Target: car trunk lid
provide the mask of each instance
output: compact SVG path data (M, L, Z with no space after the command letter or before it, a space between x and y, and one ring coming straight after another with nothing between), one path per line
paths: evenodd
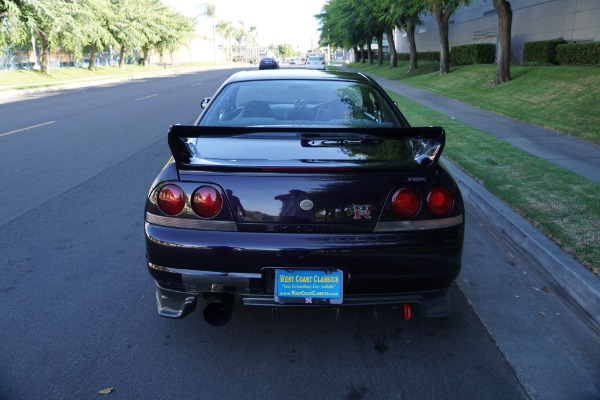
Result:
M169 146L179 169L206 170L242 169L249 170L274 171L344 170L364 171L378 169L432 171L440 157L445 143L445 133L442 127L392 128L362 128L262 127L214 127L174 125L169 129Z
M434 169L444 147L444 132L442 128L300 128L261 127L245 128L223 128L175 125L169 131L169 143L182 180L215 183L222 187L238 224L252 230L279 232L346 232L364 229L370 230L378 220L391 192L400 185L432 182Z

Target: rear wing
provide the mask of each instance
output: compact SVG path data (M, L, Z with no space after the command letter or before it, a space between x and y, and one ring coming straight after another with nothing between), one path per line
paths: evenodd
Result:
M445 130L439 127L366 128L358 127L280 127L272 126L250 127L225 127L172 125L168 132L168 143L178 169L220 169L224 168L247 169L291 168L300 169L311 169L346 168L351 169L405 167L424 168L436 166L445 145ZM259 140L237 140L239 139L261 139Z

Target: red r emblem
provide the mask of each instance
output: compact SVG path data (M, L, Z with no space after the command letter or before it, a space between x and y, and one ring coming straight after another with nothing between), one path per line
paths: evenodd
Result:
M360 219L362 218L367 219L371 219L370 210L366 209L355 209L354 212L354 219Z

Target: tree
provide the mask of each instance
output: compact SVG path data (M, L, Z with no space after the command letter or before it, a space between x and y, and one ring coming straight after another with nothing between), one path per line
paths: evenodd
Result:
M416 26L420 24L421 22L419 15L424 8L424 4L416 0L410 0L408 1L401 1L399 5L397 20L397 25L404 30L407 34L410 55L409 58L409 67L408 72L415 71L418 67L418 56L415 37L415 32Z
M59 48L61 44L72 48L80 44L80 38L77 33L79 30L75 17L79 3L73 3L67 0L39 0L33 13L29 14L31 26L41 46L41 72L48 75L50 72L49 66L50 52Z
M141 29L144 34L142 48L144 50L143 61L148 57L148 51L153 48L157 49L165 65L164 55L167 51L171 53L171 61L173 63L172 52L189 42L195 29L195 20L180 13L169 10L162 0L145 0L151 2L148 6L149 12L146 16L146 25Z
M125 53L130 49L142 50L146 59L149 51L156 47L171 50L185 42L194 30L193 20L180 14L171 12L161 0L0 0L0 17L11 32L8 36L0 36L0 45L12 41L22 43L27 34L42 46L41 57L41 69L43 73L49 73L48 63L50 51L64 50L74 55L79 60L88 48L90 55L89 69L94 69L96 53L115 43L121 46L119 65L123 66Z
M141 17L143 10L143 4L137 0L110 0L114 13L114 19L110 25L109 29L117 45L120 46L118 64L120 68L124 68L125 57L128 51L135 48L140 48L144 41L143 38L142 25L144 20Z
M59 48L59 43L70 43L77 37L72 34L77 24L73 17L74 11L79 7L79 3L75 3L65 0L3 0L0 4L0 14L5 18L11 18L13 29L19 32L10 35L14 38L22 39L28 34L35 38L42 48L41 55L41 72L49 75L49 62L50 50Z
M231 42L234 32L233 24L229 21L219 21L216 26L216 32L220 34L224 38L225 42L224 47L225 45L226 51L226 59L231 61Z
M387 38L390 55L390 59L389 68L397 68L397 55L393 32L396 22L396 18L391 14L389 5L386 1L378 0L374 2L374 12L376 20L380 23Z
M19 8L21 4L21 0L0 0L0 21L7 19L12 16L15 17L20 17L20 10ZM6 39L3 31L3 34L0 39Z
M498 16L498 43L499 49L497 63L497 68L496 77L494 81L495 84L499 84L507 82L511 80L510 73L511 41L512 9L509 0L493 0L493 4Z
M390 51L390 61L389 68L396 68L397 66L397 54L394 37L393 30L394 30L393 25L390 25L386 23L384 26L384 28L388 42L388 46Z
M378 65L381 66L383 65L383 37L384 33L383 28L381 30L376 33L376 38L378 46Z
M373 57L372 42L374 37L377 41L378 45L378 64L383 65L383 58L382 54L383 46L383 35L384 31L383 26L377 19L376 6L376 1L366 2L359 0L354 3L355 10L359 13L360 17L359 23L360 23L364 32L364 40L367 45L369 64L372 65L374 61Z
M425 0L425 6L434 16L438 25L440 45L440 74L447 74L450 70L450 62L449 33L449 18L460 6L469 4L471 0Z
M201 14L211 19L211 24L212 36L213 46L214 62L217 63L216 49L215 26L215 20L214 20L216 12L216 6L210 3L204 3L200 6L204 8L204 12Z
M72 44L76 47L81 46L89 46L89 58L88 69L93 71L95 67L96 53L100 50L102 50L115 40L112 35L109 29L110 24L114 17L113 9L109 0L82 0L82 6L75 17L78 23L80 42ZM77 48L76 53L81 51Z
M0 0L0 24L2 24L0 36L0 48L2 48L13 45L20 45L27 46L31 44L32 33L26 19L22 17L20 7L20 1L16 0Z
M238 20L238 27L234 28L233 35L238 45L237 44L237 49L235 57L236 62L237 61L241 61L242 57L240 54L240 51L245 41L247 34L244 21L240 20L239 22Z
M280 57L284 59L295 56L295 50L294 50L292 45L288 44L281 44L277 46L278 53Z
M369 27L365 24L365 20L362 14L361 6L364 2L357 0L332 0L324 5L321 13L315 16L320 22L321 26L320 45L325 46L351 48L354 50L357 61L364 62L363 49L364 45L372 40L373 35L369 31Z
M333 0L324 5L320 14L315 15L315 18L319 21L321 34L319 39L320 43L334 47L344 47L348 48L353 47L354 43L350 40L348 32L343 26L343 19L346 12L345 5L348 1L340 0Z
M250 46L250 51L249 58L252 60L257 60L258 58L259 50L258 52L258 47L257 30L256 26L252 26L249 28L247 40Z
M389 8L389 15L395 19L396 26L402 29L407 34L410 59L408 72L418 69L418 65L415 32L416 26L421 23L419 16L425 9L425 3L421 0L381 0L383 6Z

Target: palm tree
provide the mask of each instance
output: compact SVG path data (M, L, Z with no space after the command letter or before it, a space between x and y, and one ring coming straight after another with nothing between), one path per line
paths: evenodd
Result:
M236 59L238 62L241 58L241 57L240 53L242 45L245 41L247 34L244 21L240 20L239 23L238 21L239 25L235 30L234 35L236 40L238 44L236 55Z
M248 34L249 32L248 39L249 41L251 46L250 55L249 54L250 59L258 59L258 51L257 30L256 26L250 26Z
M204 3L200 6L204 7L204 12L201 14L211 19L212 38L213 44L214 61L217 62L216 50L215 29L215 23L214 19L216 11L216 6L210 3Z
M227 56L227 60L231 60L231 51L230 44L234 31L231 21L220 21L216 26L216 30L225 40L226 52Z

